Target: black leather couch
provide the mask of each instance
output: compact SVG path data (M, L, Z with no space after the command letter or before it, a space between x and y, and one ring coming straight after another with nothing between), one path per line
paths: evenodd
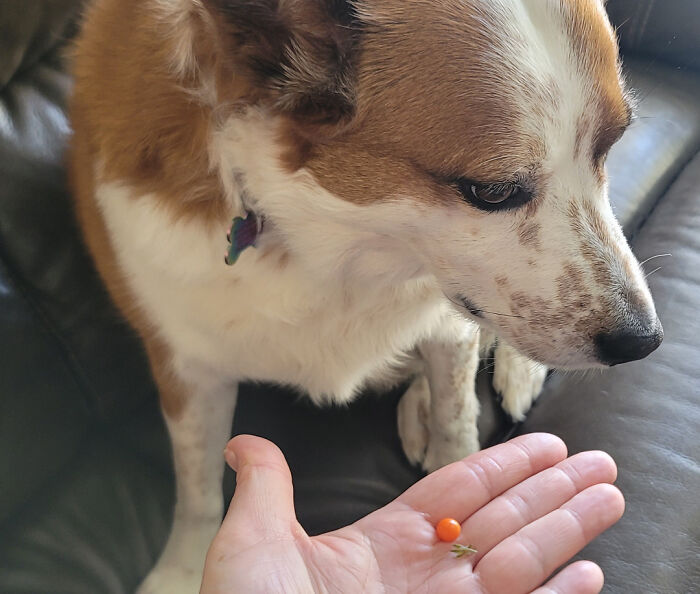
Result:
M0 593L129 594L153 564L168 532L173 502L173 478L169 447L143 351L137 339L110 304L81 243L73 217L63 162L69 128L64 107L71 86L64 55L80 6L76 0L8 0L0 4ZM624 519L585 551L584 556L600 563L607 574L607 593L687 593L700 591L700 149L700 4L699 0L609 1L609 12L620 28L630 84L638 90L639 118L610 156L611 199L640 260L667 253L673 255L648 261L650 283L666 333L664 345L648 359L602 373L554 375L525 423L515 427L498 411L486 368L478 374L483 413L480 422L484 446L518 432L551 431L565 438L572 452L596 447L610 452L620 465L619 484L629 502ZM386 395L367 394L346 409L315 409L294 393L271 386L244 386L233 431L263 435L277 442L287 455L294 474L298 512L303 525L313 534L346 524L389 501L422 475L403 459L396 431L395 408L402 388ZM235 477L226 475L223 495L230 499Z

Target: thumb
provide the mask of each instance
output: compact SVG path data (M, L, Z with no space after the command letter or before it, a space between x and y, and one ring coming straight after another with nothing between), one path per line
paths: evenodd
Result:
M235 492L220 531L239 538L243 535L248 535L258 541L265 538L282 536L290 533L296 521L293 499L293 488L291 474L283 454L276 445L265 439L248 435L238 435L228 443L224 453L227 463L237 472Z

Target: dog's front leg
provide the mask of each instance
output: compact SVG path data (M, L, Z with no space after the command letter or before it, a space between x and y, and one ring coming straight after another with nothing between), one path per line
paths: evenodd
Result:
M477 423L479 408L474 385L479 359L479 330L477 326L469 322L448 317L440 331L419 345L419 352L425 363L425 375L419 375L401 400L398 421L400 435L407 455L412 462L421 462L424 469L430 472L479 450Z
M547 376L547 367L532 360L521 354L499 338L494 353L494 371L493 384L494 388L502 397L502 407L511 417L515 421L523 421L525 417L542 390L544 382Z
M222 482L224 467L223 450L230 435L237 391L236 385L221 381L197 366L178 366L178 373L157 369L153 366L160 393L164 414L171 439L176 477L176 501L173 524L169 538L158 562L138 590L138 594L195 594L199 592L206 553L220 525L223 511Z

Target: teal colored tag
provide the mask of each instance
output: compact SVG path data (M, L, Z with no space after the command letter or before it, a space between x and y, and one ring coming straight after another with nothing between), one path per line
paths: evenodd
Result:
M225 260L226 264L230 266L234 265L243 251L252 246L254 247L259 234L262 230L263 220L258 218L254 212L248 212L245 218L239 217L234 218L230 229L227 236L229 247Z

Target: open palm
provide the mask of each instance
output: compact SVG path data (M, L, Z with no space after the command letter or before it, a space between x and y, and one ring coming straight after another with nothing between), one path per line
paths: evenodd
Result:
M345 594L383 592L481 592L514 594L533 592L599 593L603 582L602 571L592 562L580 562L570 565L543 586L551 574L591 540L620 519L625 505L621 493L610 484L616 477L615 463L602 452L587 452L567 458L566 446L555 436L533 433L478 453L429 475L388 505L345 528L310 538L297 522L293 507L291 475L281 452L271 442L250 436L238 436L229 443L226 460L238 471L236 492L227 516L208 553L201 593L206 594L271 592L278 593L336 592ZM473 545L479 553L459 558L450 552L452 545L438 541L434 525L443 517L453 517L462 523L462 535L456 542Z

